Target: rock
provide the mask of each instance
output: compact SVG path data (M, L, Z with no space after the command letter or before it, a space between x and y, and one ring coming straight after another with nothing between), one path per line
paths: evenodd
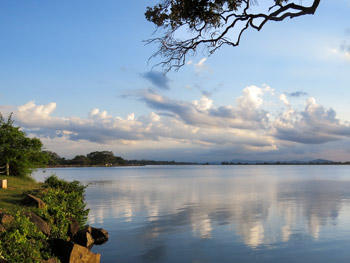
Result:
M70 255L73 248L73 243L60 239L51 239L49 242L52 249L55 255L59 258L62 263L66 263L69 262Z
M89 226L88 228L81 230L79 230L73 238L73 242L74 242L80 245L90 249L94 244L94 240L92 236L91 235L91 229Z
M46 205L40 198L33 196L35 195L27 194L25 199L24 202L24 203L28 205L32 205L38 208L40 208L40 209L45 207Z
M10 215L2 212L0 212L0 224L4 225L2 226L9 224L14 220L13 216Z
M84 229L79 231L78 231L76 235L74 236L73 241L81 245L86 247L91 248L93 244L99 245L103 244L108 241L109 235L107 231L101 228L96 228L89 226ZM93 242L94 243L90 244L90 236Z
M55 239L57 240L52 240L52 245L55 253L59 258L62 263L99 263L101 255L100 254L96 254L92 252L88 249L87 248L74 243L65 241L60 239Z
M94 240L94 244L99 245L103 244L108 241L109 237L109 235L107 231L101 228L98 228L90 227L91 235Z
M40 217L34 213L32 212L25 212L25 214L29 219L29 220L37 226L39 230L48 236L50 235L51 229L50 225Z
M72 238L76 235L80 228L79 223L74 219L70 219L71 222L68 229L68 235L71 239Z
M88 249L84 247L77 244L74 244L70 255L69 262L70 263L99 263L101 255L100 254L96 254L92 252Z

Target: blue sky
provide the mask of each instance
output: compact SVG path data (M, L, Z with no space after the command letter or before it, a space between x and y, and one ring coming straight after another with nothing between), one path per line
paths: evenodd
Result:
M112 150L117 154L129 158L170 159L178 160L213 161L236 159L282 159L323 158L342 160L350 160L349 124L350 108L349 101L350 53L347 48L350 44L349 2L344 0L322 1L316 14L278 23L270 23L260 32L250 30L244 35L240 47L224 47L210 57L204 51L187 59L193 62L176 72L170 72L165 76L151 66L157 61L148 62L148 58L156 50L156 46L145 46L143 40L152 37L155 27L144 19L145 7L153 1L4 1L0 5L0 111L6 113L14 111L17 122L32 136L40 136L46 148L68 157L98 149ZM292 96L296 91L301 96Z

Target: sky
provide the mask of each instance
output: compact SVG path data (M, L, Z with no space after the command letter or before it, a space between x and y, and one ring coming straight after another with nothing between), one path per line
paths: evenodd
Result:
M103 0L21 1L3 0L0 5L0 112L5 116L13 111L15 121L28 135L40 138L45 148L68 158L98 150L109 150L127 159L145 159L211 162L238 160L299 160L320 158L341 161L350 160L350 24L349 16L350 2L345 0L322 0L316 14L279 22L270 22L259 32L250 29L244 34L239 47L223 47L211 56L203 49L194 56L188 57L187 64L178 71L163 73L161 68L153 67L160 58L149 61L149 57L157 50L157 45L145 45L144 40L153 37L156 27L144 18L145 8L156 1L121 1Z

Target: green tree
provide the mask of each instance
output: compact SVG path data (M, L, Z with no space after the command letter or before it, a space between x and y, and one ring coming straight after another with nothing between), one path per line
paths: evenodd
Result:
M69 161L70 164L75 165L88 165L90 162L89 158L84 155L78 155L73 158L73 159Z
M31 138L27 137L25 133L19 129L21 128L16 126L15 128L11 113L6 121L0 113L0 166L6 166L6 175L23 176L31 174L32 170L40 165L47 163L47 155L42 152L42 144L40 140L36 138Z
M44 152L47 156L48 161L47 162L48 165L52 165L51 166L64 164L65 160L64 158L60 157L57 153L50 151L44 151Z
M268 0L264 1L254 0L158 0L156 5L147 8L145 13L146 19L153 23L165 33L161 36L150 39L145 42L150 43L156 43L160 46L157 51L151 57L161 56L163 59L159 64L167 70L174 68L178 69L186 63L186 56L195 53L199 47L203 47L211 54L224 45L235 46L239 45L242 34L249 28L260 31L267 22L272 21L282 21L288 18L293 18L305 15L314 14L318 7L321 0L312 0L312 5L303 5L303 1L283 0ZM190 32L190 34L184 34L184 32Z
M98 165L113 164L113 165L118 164L124 164L125 162L125 160L120 157L118 157L114 156L113 152L109 151L96 151L88 154L87 157L89 160L90 164L94 165Z

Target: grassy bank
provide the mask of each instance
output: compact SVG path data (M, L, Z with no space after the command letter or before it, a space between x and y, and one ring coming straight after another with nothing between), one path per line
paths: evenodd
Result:
M0 179L8 179L8 189L0 189L0 262L14 263L23 262L27 263L42 262L45 260L56 258L56 262L60 262L57 257L64 257L56 251L57 247L54 242L58 240L64 243L70 242L73 237L70 226L75 225L76 231L85 227L87 222L88 211L85 207L84 194L86 186L82 185L78 181L68 182L60 179L55 176L51 176L46 179L44 183L37 183L32 178L6 177L2 176ZM29 197L31 202L27 201ZM90 253L87 249L86 253Z
M24 208L21 204L25 192L33 191L39 189L40 185L33 179L29 177L16 177L10 176L8 177L4 176L0 176L0 179L7 179L8 183L8 189L0 189L0 209L5 209L11 211L21 210Z

